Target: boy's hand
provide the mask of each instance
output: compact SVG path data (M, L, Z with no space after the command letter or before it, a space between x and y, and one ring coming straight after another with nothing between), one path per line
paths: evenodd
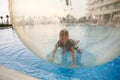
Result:
M52 57L47 61L53 62L54 58Z
M62 55L66 54L65 53L65 50L62 50Z
M72 64L71 67L71 68L75 68L76 66L76 64Z

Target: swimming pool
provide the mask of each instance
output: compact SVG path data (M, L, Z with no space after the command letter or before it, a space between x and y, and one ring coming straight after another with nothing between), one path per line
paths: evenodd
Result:
M15 33L11 28L6 28L8 29L0 29L0 65L4 65L11 68L16 70L30 75L41 79L44 80L120 80L120 57L118 57L110 62L107 63L99 66L88 68L69 69L65 68L59 68L44 61L40 59L34 55L20 42ZM88 42L88 44L91 44L93 42ZM68 28L73 28L71 27L70 27ZM87 47L89 47L88 45ZM78 27L77 28L78 30ZM99 28L98 29L99 31ZM102 41L102 38L101 39Z

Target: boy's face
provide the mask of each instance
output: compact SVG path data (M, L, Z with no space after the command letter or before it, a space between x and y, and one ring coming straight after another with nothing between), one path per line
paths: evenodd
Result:
M66 43L69 38L69 36L67 35L59 35L60 40L64 45Z

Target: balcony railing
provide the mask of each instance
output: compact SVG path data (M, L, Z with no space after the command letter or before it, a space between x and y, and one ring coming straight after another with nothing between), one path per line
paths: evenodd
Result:
M116 9L107 10L101 11L96 11L92 13L95 15L101 15L106 14L110 14L114 12L120 11L120 7Z
M96 1L97 0L88 0L87 4L90 5L94 4Z
M100 4L96 4L96 8L104 7L105 6L110 5L117 2L120 2L120 0L108 0L110 1L106 0L108 1L102 1L104 2Z

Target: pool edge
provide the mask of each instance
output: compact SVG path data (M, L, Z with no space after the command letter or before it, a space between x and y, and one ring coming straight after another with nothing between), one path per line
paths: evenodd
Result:
M0 80L40 80L40 79L32 77L26 74L24 74L20 72L14 70L4 66L0 65Z

